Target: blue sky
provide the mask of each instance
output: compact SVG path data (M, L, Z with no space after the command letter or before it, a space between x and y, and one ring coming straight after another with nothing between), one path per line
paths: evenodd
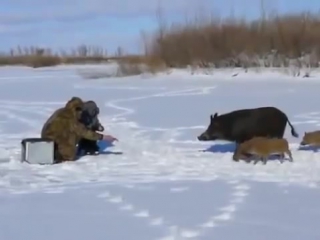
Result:
M54 49L67 49L82 44L98 45L104 47L113 53L119 45L124 47L127 51L134 52L141 50L141 41L140 34L141 30L151 31L157 27L156 11L160 5L168 22L181 19L187 16L192 17L196 10L204 9L207 13L211 12L223 17L232 14L248 18L257 18L260 14L261 0L0 0L1 5L0 14L0 50L6 50L17 45L26 46L33 45L37 46L50 47ZM282 13L305 11L318 11L319 0L265 0L264 4L267 11L276 11Z

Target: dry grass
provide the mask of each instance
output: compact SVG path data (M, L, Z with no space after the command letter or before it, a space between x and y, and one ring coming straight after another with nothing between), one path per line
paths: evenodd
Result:
M319 67L320 53L320 15L304 14L280 16L271 17L267 19L263 18L256 21L247 22L241 19L236 19L218 20L213 18L202 20L189 21L182 24L173 24L169 26L161 24L146 47L145 54L158 59L162 59L166 66L173 67L182 67L191 66L192 68L203 67L241 67L245 68L252 67L281 67L296 66Z
M190 67L193 73L200 68L206 68L210 71L214 68L237 67L247 68L252 67L287 67L294 68L297 76L300 69L311 69L319 67L320 55L320 15L315 15L305 13L294 15L263 17L259 20L253 21L245 21L241 19L236 19L196 18L179 24L175 23L168 25L159 20L159 26L149 39L143 34L144 48L144 54L140 56L131 56L125 53L120 47L114 56L108 56L105 50L99 47L92 47L83 45L69 51L54 52L49 49L44 49L35 47L25 48L18 47L7 54L0 54L0 65L24 65L34 67L54 66L61 64L67 64L100 63L114 60L117 64L116 76L126 76L147 73L153 74L165 71L172 67L179 68ZM106 74L98 72L98 76Z
M91 47L84 45L82 45L68 52L64 51L60 51L59 53L54 53L52 50L35 47L23 48L19 47L16 49L12 50L7 54L0 54L0 66L9 65L20 65L29 66L35 68L53 66L65 64L103 63L112 61L116 63L117 67L116 72L109 68L101 69L90 69L78 73L82 76L89 79L93 79L113 76L118 77L136 75L144 73L149 73L154 74L160 71L164 71L167 69L164 61L159 58L155 57L128 55L125 54L123 49L118 48L114 56L107 56L107 53L102 48L96 47Z
M162 60L158 58L152 57L143 56L139 56L126 55L128 56L114 57L113 56L112 60L108 66L101 68L89 68L78 71L79 75L86 79L94 79L116 77L124 77L129 76L150 74L154 75L160 72L165 72L169 73L170 71Z
M27 48L18 47L15 49L11 49L9 53L1 54L0 57L0 66L9 65L22 65L29 66L34 68L51 66L55 66L61 64L71 64L92 63L96 63L105 62L109 60L105 50L101 48L82 45L68 52L66 51L54 52L50 49L46 49L37 47L25 47Z
M166 71L167 67L164 61L160 58L153 56L127 56L122 58L117 61L119 66L118 71L118 75L124 76L137 75L144 73L157 74L155 73Z

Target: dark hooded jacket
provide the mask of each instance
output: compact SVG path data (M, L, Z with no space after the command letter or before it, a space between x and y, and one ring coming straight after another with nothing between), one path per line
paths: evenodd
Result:
M81 138L97 141L102 139L103 135L87 129L84 125L79 122L81 111L83 107L83 102L79 97L74 97L67 102L66 106L55 111L52 115L47 121L44 125L41 132L41 137L53 140L56 144L56 160L61 161L67 161L74 160L76 156L76 146L78 142Z
M88 101L83 104L83 110L81 115L80 122L84 124L87 128L93 131L98 131L102 132L104 131L104 127L101 124L98 118L99 112L99 108L95 102L93 101Z

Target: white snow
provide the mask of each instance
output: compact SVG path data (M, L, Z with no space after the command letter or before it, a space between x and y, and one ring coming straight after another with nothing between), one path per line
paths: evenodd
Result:
M246 73L242 70L218 70L211 75L199 74L191 75L187 70L176 70L169 74L149 75L120 78L84 79L78 74L95 69L106 72L102 66L63 66L54 68L34 69L23 67L0 67L0 240L50 239L83 240L152 240L211 239L282 240L320 239L319 223L320 217L319 202L320 152L297 149L304 132L320 129L320 74L314 71L311 78L293 77L282 72L255 71ZM100 119L107 131L121 140L111 147L101 143L106 149L100 156L84 157L77 161L49 166L20 163L20 143L22 138L39 136L42 125L54 110L64 105L73 95L96 101L101 109ZM272 105L284 110L300 135L298 139L291 136L289 125L286 131L286 138L290 141L294 162L271 160L265 166L261 162L256 165L232 161L233 145L225 142L200 143L196 138L208 126L210 114L227 112L236 109L262 106Z

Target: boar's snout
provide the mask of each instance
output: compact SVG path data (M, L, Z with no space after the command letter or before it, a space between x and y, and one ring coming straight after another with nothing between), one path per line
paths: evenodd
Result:
M301 141L300 145L303 146L307 145L307 144L305 141Z
M208 132L205 132L203 133L196 138L200 141L208 141L210 139L208 134L206 133Z

